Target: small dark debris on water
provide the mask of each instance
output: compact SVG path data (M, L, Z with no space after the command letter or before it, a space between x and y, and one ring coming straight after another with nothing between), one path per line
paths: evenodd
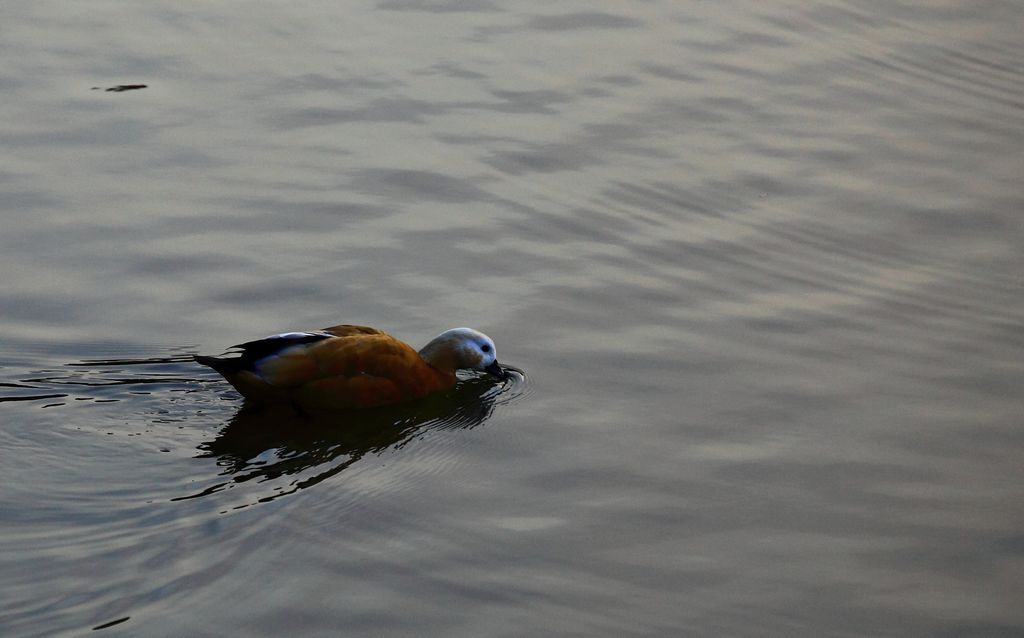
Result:
M131 616L127 616L122 618L105 623L92 628L93 631L104 629L114 626L129 620Z
M127 84L125 85L118 85L111 87L105 89L106 92L122 92L147 88L148 85L142 84ZM102 87L92 87L92 90L101 90Z

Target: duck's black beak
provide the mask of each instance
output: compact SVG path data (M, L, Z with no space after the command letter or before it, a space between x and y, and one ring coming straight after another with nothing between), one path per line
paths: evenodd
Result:
M506 380L509 376L508 372L501 367L497 361L494 361L493 363L483 369L491 375L501 380Z

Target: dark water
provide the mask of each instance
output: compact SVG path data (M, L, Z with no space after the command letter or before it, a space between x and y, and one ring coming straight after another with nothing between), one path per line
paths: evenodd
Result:
M386 0L375 3L20 3L5 7L0 54L0 486L0 633L5 636L335 636L1024 636L1024 153L1024 6L1017 2L922 1L557 3L551 4ZM445 328L469 324L495 337L501 358L528 373L502 388L469 378L454 393L408 410L297 423L293 415L249 413L226 383L188 359L263 334L344 323L380 326L418 346Z

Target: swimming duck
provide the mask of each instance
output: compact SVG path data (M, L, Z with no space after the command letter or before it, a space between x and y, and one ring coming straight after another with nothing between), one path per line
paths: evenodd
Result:
M283 333L233 346L241 351L237 357L194 356L196 361L217 371L247 399L262 403L289 403L298 408L315 410L366 408L403 402L452 388L456 382L456 369L481 370L504 380L508 374L497 362L494 341L484 334L469 328L454 328L441 333L419 351L381 330L365 326L339 325L318 331Z

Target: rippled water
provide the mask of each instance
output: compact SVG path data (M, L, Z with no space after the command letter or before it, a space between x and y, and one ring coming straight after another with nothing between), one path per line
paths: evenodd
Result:
M1024 357L1024 69L1024 7L1016 2L914 1L560 3L515 6L481 1L383 1L357 4L24 3L6 7L0 49L0 268L0 633L6 636L338 635L443 636L1024 636ZM502 359L527 373L502 387L468 377L450 394L404 409L303 420L292 414L244 410L232 388L189 357L280 330L307 330L345 322L381 326L418 347L444 328L468 324L494 336Z

